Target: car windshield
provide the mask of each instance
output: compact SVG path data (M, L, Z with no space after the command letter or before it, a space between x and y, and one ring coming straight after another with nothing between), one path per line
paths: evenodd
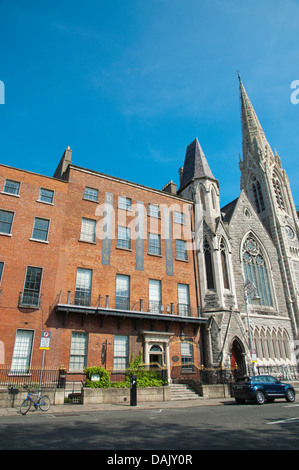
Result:
M278 383L279 381L278 379L272 376L266 375L259 375L257 376L245 377L237 379L237 381L244 382L248 382L250 381L252 383L258 382L267 383Z
M248 376L244 377L240 377L236 379L237 384L239 382L245 383L249 381L250 379L250 377L246 377Z

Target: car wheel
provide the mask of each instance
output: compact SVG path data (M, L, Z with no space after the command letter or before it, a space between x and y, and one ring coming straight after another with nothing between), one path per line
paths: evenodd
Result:
M259 390L256 393L255 397L257 404L261 405L265 403L265 396L263 392Z
M292 402L295 401L295 394L293 390L291 389L287 389L286 394L286 399L288 402Z

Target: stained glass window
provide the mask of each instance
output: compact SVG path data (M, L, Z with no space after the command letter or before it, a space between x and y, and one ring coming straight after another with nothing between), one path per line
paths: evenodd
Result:
M249 280L254 283L257 289L260 299L258 302L260 305L273 307L273 303L270 284L267 265L260 245L251 233L246 239L244 243L242 252L243 256L243 264L245 280ZM253 293L249 298L249 303L253 304Z

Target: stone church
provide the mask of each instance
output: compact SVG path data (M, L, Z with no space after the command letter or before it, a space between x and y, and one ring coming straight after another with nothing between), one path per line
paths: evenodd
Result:
M199 142L196 138L187 148L184 165L179 171L180 178L179 195L192 199L195 203L195 239L198 268L200 273L201 315L209 319L204 328L204 362L211 367L238 368L244 371L263 366L291 366L297 364L296 350L299 324L298 299L299 279L299 266L298 219L287 175L282 167L280 157L271 148L239 75L243 145L243 157L239 162L241 174L240 195L232 202L221 208L219 193L219 183L213 174Z

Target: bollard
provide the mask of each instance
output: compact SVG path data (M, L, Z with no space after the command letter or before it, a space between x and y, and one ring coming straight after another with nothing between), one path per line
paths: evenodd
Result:
M66 368L65 370L64 366L61 366L59 370L59 372L58 383L57 388L65 388L66 382Z
M14 408L14 406L15 396L19 393L19 389L18 389L11 387L10 389L9 387L9 391L8 389L10 395L12 395L12 408Z
M130 378L130 406L136 406L137 404L137 377L136 375L132 375Z

